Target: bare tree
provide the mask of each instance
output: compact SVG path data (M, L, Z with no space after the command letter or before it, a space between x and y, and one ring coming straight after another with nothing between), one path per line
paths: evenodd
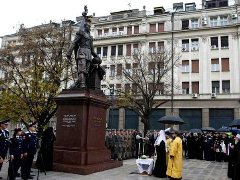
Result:
M121 80L121 84L125 84L125 88L118 88L115 90L118 96L117 104L118 106L128 108L133 110L141 117L141 121L144 125L145 134L150 127L149 119L153 109L158 108L169 100L169 98L163 98L167 95L171 96L171 74L172 66L176 66L179 58L175 51L173 52L162 47L157 49L153 49L149 52L142 51L141 48L135 50L131 58L124 58L125 65L123 65L122 71L124 76Z

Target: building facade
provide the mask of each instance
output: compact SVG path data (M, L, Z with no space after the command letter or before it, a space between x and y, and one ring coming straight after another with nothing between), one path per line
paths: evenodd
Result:
M136 9L113 12L109 16L95 17L92 18L92 34L94 38L94 42L95 50L102 59L102 64L106 71L106 76L102 82L102 90L109 96L110 100L114 102L117 97L113 90L127 87L119 81L123 77L122 68L130 68L125 66L123 58L130 58L136 49L140 48L146 51L152 52L162 47L169 48L173 47L180 56L178 66L174 70L174 83L178 88L174 88L174 97L173 106L174 114L178 115L183 118L186 123L178 128L185 130L210 126L216 128L229 125L232 120L240 117L240 50L240 31L239 26L240 18L239 14L240 10L240 6L238 1L233 5L229 6L227 0L219 0L217 1L203 1L203 9L196 9L195 3L175 3L173 6L174 12L165 12L164 7L157 7L151 12L145 10L145 7L141 10ZM113 105L108 112L107 127L115 129L143 129L143 125L135 112L128 109L118 109ZM160 129L165 127L157 122L160 117L171 114L171 103L169 102L154 110L150 118L151 129ZM2 37L2 47L9 43L16 43L17 38L15 34ZM155 99L171 99L163 93L155 97ZM71 21L75 33L79 29ZM82 17L77 17L78 22ZM134 88L131 84L129 88Z
M154 50L161 46L168 47L173 46L180 55L179 66L174 69L174 82L179 88L174 89L174 114L178 115L183 118L186 123L179 128L183 130L210 126L216 128L229 125L232 120L240 117L240 81L239 77L240 73L239 54L239 7L237 4L229 7L225 0L214 4L208 1L206 1L205 8L197 9L195 3L191 3L185 4L185 9L181 3L179 9L175 7L175 12L165 12L162 7L154 8L154 12L150 13L144 9L140 11L136 9L110 13L112 15L101 17L94 17L92 29L96 51L102 59L107 72L103 84L108 84L108 88L102 89L108 94L110 89L126 88L119 81L122 77L122 68L127 68L122 60L122 57L130 58L135 49L141 44L141 48L150 51ZM132 111L125 109L117 109L113 106L109 111L108 128L125 128L129 129L142 128L142 123L140 123L138 116ZM150 119L152 129L159 129L164 127L156 121L162 116L170 114L171 105L168 103L153 112ZM163 95L159 95L154 98L170 98ZM114 94L110 94L112 99L117 98Z

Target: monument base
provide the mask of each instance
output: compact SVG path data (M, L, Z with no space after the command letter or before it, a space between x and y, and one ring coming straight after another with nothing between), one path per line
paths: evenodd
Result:
M110 169L115 168L122 166L122 161L119 161L111 160L109 161L96 164L88 165L81 166L73 165L62 164L54 163L54 171L58 171L63 172L76 174L85 175Z
M54 163L53 167L54 171L58 171L85 175L117 167L122 166L122 161L114 161L110 160L111 155L109 150L105 146L106 117L106 112L109 104L104 94L99 90L82 90L76 89L74 90L63 90L55 100L58 106L57 114L56 141L54 147Z

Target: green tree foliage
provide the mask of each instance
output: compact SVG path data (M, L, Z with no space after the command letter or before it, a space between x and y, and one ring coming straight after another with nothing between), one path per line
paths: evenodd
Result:
M71 26L62 27L58 24L54 23L49 24L43 25L27 29L23 27L21 27L15 37L17 37L16 42L6 44L0 51L0 68L4 75L5 74L4 78L1 78L0 84L2 89L0 105L0 117L11 118L11 120L18 121L22 120L26 122L30 120L34 122L37 122L39 127L44 127L55 114L57 107L53 98L57 96L62 88L66 88L67 84L72 78L72 65L70 61L65 58L65 53L69 45L71 37Z

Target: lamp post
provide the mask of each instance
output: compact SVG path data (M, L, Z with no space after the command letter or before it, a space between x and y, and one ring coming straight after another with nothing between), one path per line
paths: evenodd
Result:
M173 116L173 94L174 92L173 93L174 87L174 52L173 54L174 49L173 44L174 46L174 31L173 33L174 29L174 13L176 12L172 12L171 15L171 22L172 26L171 37L171 52L172 50L171 55L171 113Z
M113 108L111 107L113 107L114 93L114 85L113 87L109 87L110 94L111 100L111 105L109 110L111 114L111 119L109 115L109 121L114 121L113 120ZM108 129L109 127L109 122L108 123Z

